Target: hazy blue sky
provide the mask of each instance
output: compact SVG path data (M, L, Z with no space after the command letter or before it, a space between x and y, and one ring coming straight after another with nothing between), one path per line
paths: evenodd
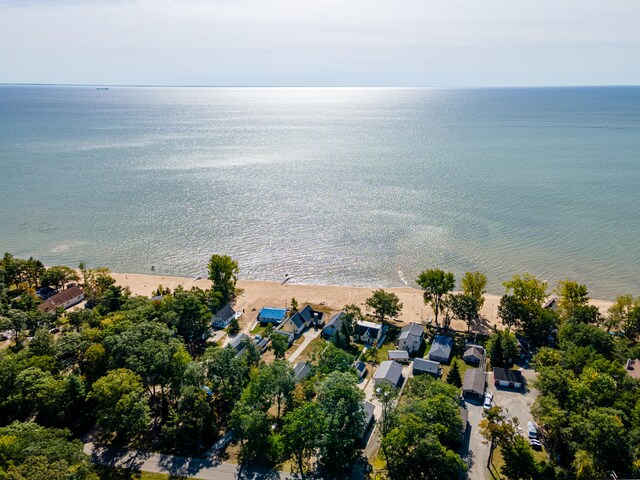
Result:
M429 86L640 84L640 0L205 0L66 0L0 0L0 82L138 84L242 85L421 85Z

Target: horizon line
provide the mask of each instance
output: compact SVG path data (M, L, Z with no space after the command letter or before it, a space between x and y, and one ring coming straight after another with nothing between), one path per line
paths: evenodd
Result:
M17 82L0 82L0 86L46 86L69 87L118 87L141 88L258 88L355 88L362 89L366 88L377 89L385 88L394 89L474 89L505 89L554 88L596 88L629 87L640 87L640 84L604 84L540 85L424 85L208 85L186 84L147 84L73 83Z

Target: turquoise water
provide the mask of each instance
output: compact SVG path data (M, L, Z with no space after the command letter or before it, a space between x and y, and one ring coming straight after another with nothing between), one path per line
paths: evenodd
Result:
M393 286L410 283L423 268L440 267L457 273L478 269L488 274L491 292L502 293L501 282L518 272L529 271L552 283L567 276L588 284L594 297L609 298L624 292L640 294L640 88L484 89L258 89L112 88L103 92L91 87L0 87L0 250L39 257L48 263L106 265L117 271L148 272L153 264L159 274L201 275L211 252L225 252L239 259L243 278L280 280L287 271L297 282Z

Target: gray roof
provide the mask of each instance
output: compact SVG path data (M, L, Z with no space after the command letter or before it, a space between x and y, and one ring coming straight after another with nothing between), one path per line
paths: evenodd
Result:
M436 374L438 374L440 365L438 362L433 361L422 358L415 358L413 364L413 371L426 372Z
M300 327L306 326L307 323L304 319L300 312L296 312L290 319L290 320L296 327L297 328L302 328Z
M451 355L452 348L454 343L453 338L443 335L436 335L433 340L433 342L429 351L428 357L437 356L435 357L449 359Z
M228 345L235 349L236 351L240 351L242 349L241 345L243 341L244 340L250 338L244 333L240 333L242 334L237 335L234 339L230 341Z
M462 388L463 392L470 392L479 395L479 396L484 394L485 388L486 377L485 373L482 369L468 368L465 372Z
M474 345L469 345L467 349L465 351L462 358L472 356L477 358L480 360L482 357L484 353L484 348L480 346Z
M368 401L364 401L363 404L363 408L365 415L365 419L364 423L366 428L369 424L374 418L374 415L375 407L372 403Z
M322 330L325 335L334 333L342 328L343 319L346 314L342 311L332 316L328 323L324 326Z
M225 321L229 319L234 316L235 316L236 312L235 311L232 307L231 304L228 303L220 309L217 313L213 315L214 318L217 317Z
M308 377L311 372L311 366L306 362L299 362L294 366L295 382L296 384Z
M495 367L493 370L494 380L499 381L506 381L511 382L524 383L524 378L520 370L515 370L503 368Z
M398 338L403 339L407 338L410 336L423 336L424 330L422 326L412 321L411 323L402 328L401 332Z
M312 307L308 305L302 309L299 313L305 321L307 323L309 323L316 318L319 320L321 320L323 316L322 312L315 311Z
M377 338L382 328L382 325L373 322L365 321L356 322L355 334L361 337L368 334L370 338Z
M409 354L407 351L403 350L389 350L388 353L388 358L391 360L409 360Z
M401 365L396 362L391 360L387 360L382 362L376 371L373 376L374 380L381 380L383 379L394 385L398 385L401 378L403 369Z

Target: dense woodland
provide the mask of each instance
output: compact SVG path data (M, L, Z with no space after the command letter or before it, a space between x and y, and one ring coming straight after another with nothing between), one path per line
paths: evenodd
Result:
M285 347L273 336L272 348L277 359L266 365L252 340L245 343L243 354L208 343L211 315L234 297L238 266L231 257L213 255L208 265L212 288L170 291L159 285L155 299L136 296L116 284L107 269L45 267L37 259L19 259L7 254L0 260L0 331L10 331L11 345L0 352L0 479L97 479L77 438L97 427L102 442L145 449L195 455L208 449L224 434L231 431L242 463L278 468L288 461L302 476L312 471L327 477L343 478L359 461L364 423L363 398L353 367L356 352L350 340L356 321L364 316L357 306L345 306L346 321L330 343L313 357L311 377L296 385L291 365L283 360ZM511 366L515 358L514 331L522 333L537 351L534 362L539 377L535 385L541 393L532 410L540 425L549 462L535 461L527 443L519 440L511 421L498 408L488 412L483 431L488 440L500 446L506 463L503 474L508 478L591 478L615 473L630 476L640 474L640 396L637 382L623 369L627 358L639 358L640 298L621 296L606 316L587 304L587 287L568 281L558 284L559 309L543 309L549 287L531 275L522 275L509 280L498 311L505 328L494 333L486 346L493 366ZM378 421L385 472L392 479L463 478L466 467L456 450L460 447L459 372L446 377L452 385L427 377L411 378L399 399L397 390L381 388L377 393L384 415ZM464 320L472 333L485 292L486 278L481 273L467 273L461 281L462 293L452 294L456 281L450 272L427 270L417 280L435 313L437 326L446 330L453 318ZM63 289L71 282L82 284L88 308L41 313L36 288ZM379 322L391 325L402 307L395 295L378 289L366 303Z

